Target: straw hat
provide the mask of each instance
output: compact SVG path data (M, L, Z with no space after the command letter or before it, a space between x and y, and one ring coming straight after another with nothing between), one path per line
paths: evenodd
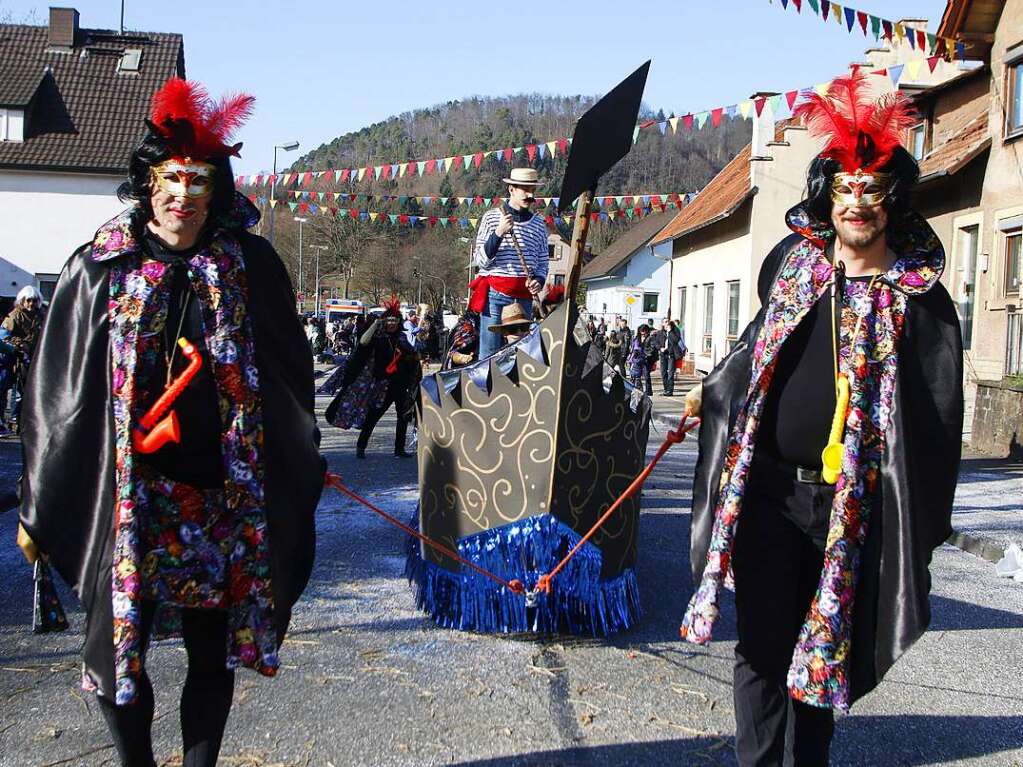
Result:
M526 314L522 306L517 301L502 308L500 324L490 325L489 330L496 333L509 332L521 329L528 330L531 323L531 319Z
M519 186L536 186L540 183L537 171L532 168L527 167L525 168L515 168L511 170L510 177L502 179L503 183Z

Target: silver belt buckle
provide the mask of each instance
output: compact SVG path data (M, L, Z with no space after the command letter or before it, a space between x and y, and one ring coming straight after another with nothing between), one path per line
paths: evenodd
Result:
M796 467L796 478L799 483L818 484L822 482L822 472L818 470L813 470L802 467Z

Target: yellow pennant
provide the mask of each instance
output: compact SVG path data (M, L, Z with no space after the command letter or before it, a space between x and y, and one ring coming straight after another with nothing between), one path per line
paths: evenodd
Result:
M841 26L844 24L843 14L843 10L841 6L836 3L831 3L831 13L836 22Z
M468 220L470 225L472 228L476 228L478 222L478 218L469 218Z
M379 217L379 213L375 212L370 212L369 215L371 222L376 222L378 215Z
M548 151L553 158L556 154L557 142L555 141L551 141L546 143Z
M895 32L898 39L900 43L901 43L905 35L905 30L904 25L900 22L895 23Z
M367 168L362 167L364 168L359 168L357 174L357 179L358 181L362 181L366 173Z
M671 117L668 121L670 125L673 135L677 132L677 126L679 118L675 117Z
M741 115L743 119L748 119L750 114L751 109L753 105L753 102L749 100L746 100L739 103L739 110Z
M905 67L911 79L916 80L919 75L922 63L920 60L913 60L906 63Z
M275 208L278 201L275 199L270 199L269 202L271 209Z

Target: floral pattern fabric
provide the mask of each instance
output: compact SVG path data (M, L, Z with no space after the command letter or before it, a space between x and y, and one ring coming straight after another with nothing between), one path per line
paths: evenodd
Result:
M263 508L262 416L252 328L246 308L247 288L241 246L228 229L218 228L209 243L188 260L188 276L201 306L205 340L218 395L225 480L222 492L210 493L158 476L134 460L130 431L162 390L162 381L153 380L167 316L170 289L166 263L145 259L141 245L132 233L129 211L100 228L93 243L92 259L111 262L108 313L110 333L116 459L115 522L112 580L115 702L119 705L135 701L141 665L140 617L142 599L156 599L165 618L154 627L155 637L175 631L178 608L224 609L228 617L228 667L246 666L272 677L278 668L266 520Z
M789 695L807 704L844 710L849 708L848 661L860 547L864 541L884 451L898 364L898 349L909 295L925 292L939 279L945 258L935 235L925 224L911 226L903 239L891 243L897 257L892 269L880 277L874 291L868 296L866 282L847 281L840 326L840 366L849 378L851 392L843 443L842 471L837 483L820 583L797 641L788 676ZM770 293L762 327L754 346L751 378L744 406L740 409L726 450L706 567L699 585L688 606L680 632L685 640L702 645L710 640L721 587L730 575L732 549L761 416L780 347L814 304L828 290L834 270L826 255L820 229L813 231L798 217L806 215L797 207L790 215L789 225L807 237L791 250ZM858 338L852 338L859 316L864 317Z

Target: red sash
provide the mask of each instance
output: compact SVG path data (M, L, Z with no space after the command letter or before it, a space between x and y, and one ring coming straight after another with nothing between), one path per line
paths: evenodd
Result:
M486 309L489 289L493 289L498 292L516 299L530 299L532 295L526 286L527 277L515 277L480 275L468 285L472 292L469 303L469 309L479 314L483 313Z

